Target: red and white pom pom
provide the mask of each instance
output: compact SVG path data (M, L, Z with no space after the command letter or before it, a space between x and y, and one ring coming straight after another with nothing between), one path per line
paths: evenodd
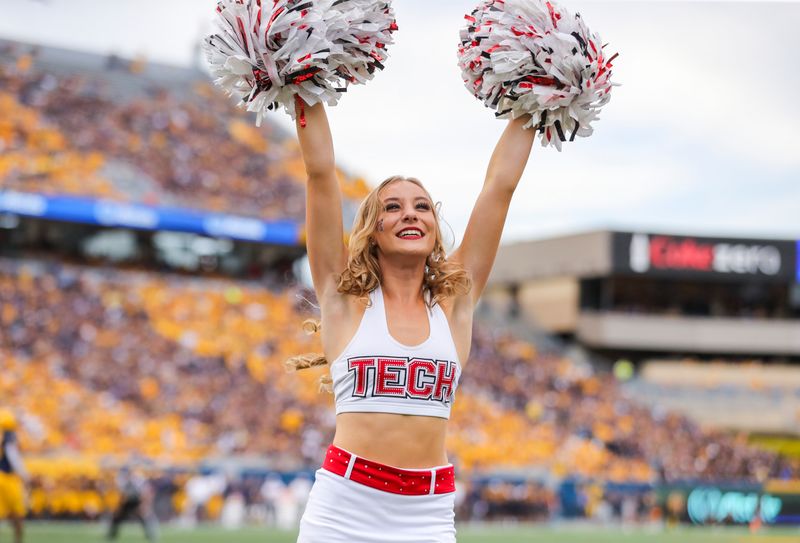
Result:
M461 44L457 55L467 89L488 107L494 109L498 118L516 118L526 115L532 116L525 128L536 128L542 135L542 146L553 145L560 151L562 141L573 141L576 136L587 137L593 133L591 123L597 118L600 110L610 99L612 62L617 55L607 58L599 35L590 32L579 14L574 15L549 0L485 0L466 18L470 23L461 32Z
M205 52L216 82L250 111L257 112L257 126L261 124L264 112L282 106L293 119L297 116L297 105L323 103L334 106L350 83L366 83L377 69L382 69L386 45L391 43L391 32L397 29L390 3L361 0L219 0L217 8L217 32L205 39Z
M342 46L342 52L331 54L331 64L335 66L338 73L350 82L363 84L372 79L376 70L382 70L388 57L387 46L393 44L392 33L398 29L393 8L390 1L360 0L338 0L327 14L331 15L326 18L329 40Z

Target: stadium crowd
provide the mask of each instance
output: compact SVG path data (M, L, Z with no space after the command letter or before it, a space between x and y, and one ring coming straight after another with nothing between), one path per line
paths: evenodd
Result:
M563 444L561 450L554 451L557 458L568 458L570 449L585 454L578 463L589 468L583 475L592 477L605 472L611 480L645 480L653 478L666 482L689 479L710 481L724 479L759 480L783 472L789 461L748 446L746 436L703 430L683 416L640 405L626 398L612 374L596 374L560 356L537 355L534 346L480 326L475 331L475 339L470 363L476 367L491 368L480 373L480 387L489 389L492 397L497 398L510 413L523 412L540 427L553 427L555 442ZM468 390L476 384L467 372L463 383ZM604 460L606 455L627 461L618 464ZM566 473L575 473L571 465Z
M5 261L0 286L4 331L0 348L18 371L5 376L10 390L27 399L36 413L36 426L57 425L51 432L41 432L42 439L26 444L35 452L44 452L62 445L65 449L113 455L136 449L148 456L176 461L196 460L204 453L292 453L300 449L298 429L314 414L297 411L295 395L301 384L290 381L277 360L303 346L295 338L304 337L291 306L293 298L288 290L279 296L264 290L249 290L234 283L215 285L211 280L187 289L185 279L166 280L154 274L66 266L52 262ZM61 378L71 387L81 387L88 397L71 391L69 404L52 395L52 405L29 395L32 385L52 390ZM112 420L109 413L85 408L92 403L136 411L124 420ZM110 436L102 428L90 427L84 432L77 426L93 414L109 426ZM121 429L135 441L148 437L142 448L116 438ZM66 435L65 441L49 442L47 435Z
M42 259L0 260L0 354L11 364L0 380L1 395L15 407L23 424L22 445L28 455L77 455L100 463L112 458L117 464L141 457L176 466L192 465L209 456L256 455L271 459L271 468L281 470L309 469L317 464L333 430L331 396L317 392L318 372L285 373L281 362L294 353L318 350L316 340L305 335L300 325L308 314L307 291L286 285L273 292L258 284L226 279L195 279L148 272L71 265ZM477 325L472 355L453 414L453 430L448 444L454 461L466 474L535 466L556 476L622 482L694 480L761 480L787 471L787 464L777 456L748 446L744 437L704 432L683 417L639 406L623 398L612 376L595 375L557 353L539 353L534 345Z
M110 82L115 74L58 74L37 66L37 50L8 43L0 49L0 176L6 189L45 193L61 193L126 200L156 205L174 205L274 219L303 220L305 174L296 142L275 128L255 129L246 113L234 107L229 99L214 90L196 72L184 88L171 90L155 86L138 96L122 95ZM364 181L339 172L345 197L357 199L369 192Z

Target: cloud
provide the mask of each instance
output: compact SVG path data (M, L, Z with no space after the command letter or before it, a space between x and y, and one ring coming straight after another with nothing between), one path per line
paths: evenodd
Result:
M609 111L616 118L668 126L681 138L773 165L800 166L800 144L795 132L800 119L800 105L793 92L800 84L800 72L793 68L796 63L791 54L800 47L800 37L794 28L800 17L800 4L771 4L766 6L752 3L632 3L588 4L582 12L588 21L602 30L604 39L611 41L610 47L622 54L615 64L617 79L624 85L616 90Z

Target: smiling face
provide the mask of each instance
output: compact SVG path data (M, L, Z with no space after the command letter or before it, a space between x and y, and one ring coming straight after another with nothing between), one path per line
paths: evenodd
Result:
M373 235L380 252L387 256L393 254L409 256L416 255L426 258L433 251L437 236L437 224L432 201L426 191L420 186L410 181L403 180L391 183L382 189L378 195L381 205L377 226Z

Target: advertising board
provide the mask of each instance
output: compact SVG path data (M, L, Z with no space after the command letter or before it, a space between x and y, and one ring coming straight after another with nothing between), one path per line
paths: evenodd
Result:
M793 241L720 238L639 233L614 233L612 255L614 272L619 274L681 279L717 279L739 281L794 282L798 277L798 243Z

